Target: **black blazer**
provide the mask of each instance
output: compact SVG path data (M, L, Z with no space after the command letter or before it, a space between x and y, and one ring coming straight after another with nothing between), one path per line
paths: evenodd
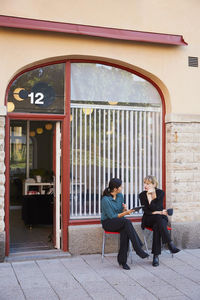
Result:
M157 211L162 211L163 209L163 205L164 195L165 195L164 191L160 189L156 189L156 195L157 197L153 200L152 200L150 204L149 204L147 196L147 192L145 191L144 191L139 194L139 198L142 206L143 205L144 205L143 209L144 213L142 219L142 223L141 225L144 230L144 220L145 216L149 216L152 215L152 212Z

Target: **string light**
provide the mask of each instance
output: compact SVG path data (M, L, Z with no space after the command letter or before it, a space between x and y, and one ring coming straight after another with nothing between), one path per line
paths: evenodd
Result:
M37 134L42 134L43 132L43 128L37 128L36 130Z
M35 135L35 131L30 131L30 134L28 134L32 137L36 136Z
M52 125L51 123L47 123L46 125L45 123L45 127L47 130L51 130L53 126Z

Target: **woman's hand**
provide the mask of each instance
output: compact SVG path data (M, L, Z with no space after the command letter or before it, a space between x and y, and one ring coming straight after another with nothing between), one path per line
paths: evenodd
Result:
M155 188L152 184L146 187L147 193L147 197L149 204L152 203L150 202L156 198L156 192Z
M155 192L155 188L153 187L149 187L148 191L147 189L147 194L154 194Z
M152 214L156 214L165 215L167 216L167 211L168 210L164 209L161 211L156 211L152 212Z
M129 215L135 211L134 209L131 209L126 211L128 215Z
M123 203L122 205L123 207L123 211L127 211L127 205Z
M126 210L121 213L118 214L119 219L120 218L126 216L124 215L129 215L135 211L134 209L129 209L131 210Z

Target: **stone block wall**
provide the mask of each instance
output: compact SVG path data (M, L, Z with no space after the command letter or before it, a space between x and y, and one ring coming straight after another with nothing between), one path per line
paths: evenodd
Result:
M5 165L4 161L5 157L4 145L5 135L5 119L4 117L0 117L0 261L3 261L5 254L5 232L4 213L4 204L5 186Z
M166 124L166 197L167 207L173 206L174 210L174 214L172 218L172 222L200 222L200 122L171 122Z
M68 227L69 245L69 252L73 255L88 254L101 253L102 251L102 247L103 231L102 226L103 225L100 224L96 225L90 225L70 226ZM107 253L114 253L118 252L119 244L119 236L117 235L108 235L106 239L105 251L105 255ZM139 222L134 222L133 225L139 236L142 242L144 241L143 236L143 232L141 228L141 223ZM151 245L151 241L150 239L149 248Z

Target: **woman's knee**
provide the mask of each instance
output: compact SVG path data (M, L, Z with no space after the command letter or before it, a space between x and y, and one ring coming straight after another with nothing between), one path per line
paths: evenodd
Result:
M156 229L160 230L159 229L167 227L168 222L161 216L163 215L156 215L155 221L153 227L152 225L153 230L158 230Z
M154 223L157 224L163 223L163 220L162 215L158 214L156 214L154 219Z
M131 229L129 228L134 229L132 222L128 219L125 218L124 225L125 227Z
M124 223L128 225L132 225L132 223L129 219L125 218L124 219Z

